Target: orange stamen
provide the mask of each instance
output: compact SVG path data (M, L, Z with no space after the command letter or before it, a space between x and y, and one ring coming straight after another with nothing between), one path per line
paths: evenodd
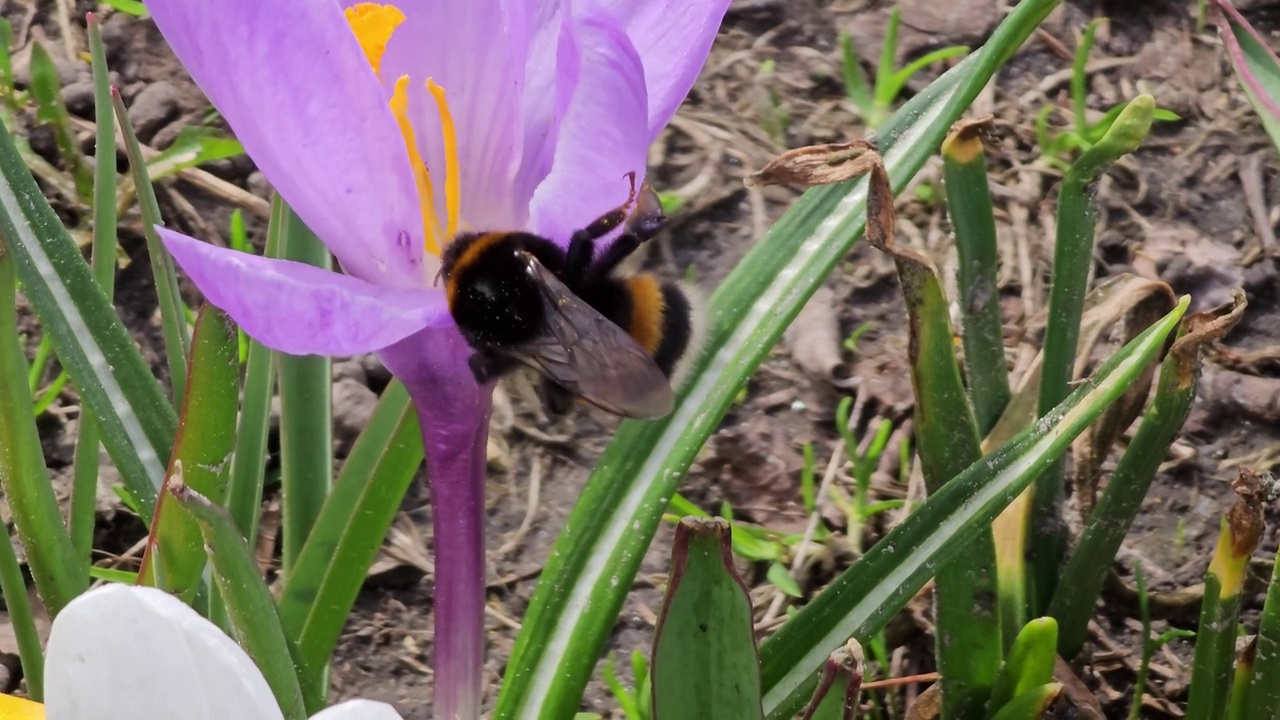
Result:
M436 102L440 118L445 152L445 193L447 220L446 237L451 239L457 231L460 215L460 197L461 187L456 128L447 103L445 90L429 77L425 85Z
M424 248L428 254L439 256L442 235L434 206L432 185L427 169L419 152L413 126L407 115L408 100L407 95L408 75L398 77L389 105L404 138L419 197L424 227Z
M361 3L345 9L345 15L375 74L380 71L380 63L390 38L396 29L405 19L404 13L395 6L375 3Z

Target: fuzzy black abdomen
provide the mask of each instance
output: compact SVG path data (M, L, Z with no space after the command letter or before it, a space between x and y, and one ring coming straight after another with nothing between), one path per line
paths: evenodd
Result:
M527 235L513 233L487 233L460 238L445 256L443 266L450 311L459 329L472 345L510 347L531 341L542 332L546 321L544 305L539 288L527 272L528 261L521 252L530 252L542 262L556 262L556 258L543 258L543 247L529 247Z

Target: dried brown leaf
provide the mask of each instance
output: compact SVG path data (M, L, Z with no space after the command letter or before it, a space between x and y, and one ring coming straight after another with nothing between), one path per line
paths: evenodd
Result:
M881 162L881 158L874 145L866 140L855 140L849 142L807 146L787 151L772 160L762 169L746 177L744 182L747 187L756 187L774 185L793 185L805 188L845 181L865 174L875 165Z

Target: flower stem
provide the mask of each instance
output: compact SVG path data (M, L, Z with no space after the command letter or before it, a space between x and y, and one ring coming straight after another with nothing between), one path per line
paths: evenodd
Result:
M454 329L428 329L379 352L384 363L406 386L416 406L421 426L430 485L434 522L435 583L434 588L434 717L444 720L477 720L480 716L481 688L484 647L485 570L484 531L485 520L484 489L487 437L493 386L477 387L466 361L471 351Z

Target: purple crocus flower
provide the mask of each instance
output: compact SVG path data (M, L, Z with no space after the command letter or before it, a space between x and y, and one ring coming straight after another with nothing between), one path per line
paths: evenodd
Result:
M478 387L466 363L470 350L453 325L442 290L434 285L441 249L458 229L528 230L566 244L571 232L626 199L625 172L644 173L647 148L683 101L703 63L730 0L409 0L393 6L318 0L223 0L213 5L185 0L148 0L147 8L178 57L226 120L267 179L338 260L344 274L233 252L161 228L168 249L210 302L226 310L248 334L276 350L294 354L351 355L374 351L411 393L421 421L434 505L436 568L435 610L436 718L478 717L484 597L483 488L486 437L492 387Z

